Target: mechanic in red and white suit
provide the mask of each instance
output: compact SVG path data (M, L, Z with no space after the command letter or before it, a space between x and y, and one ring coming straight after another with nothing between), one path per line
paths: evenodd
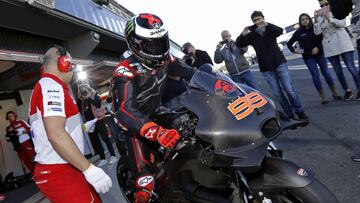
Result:
M30 128L27 123L23 120L17 120L17 116L15 112L9 110L6 114L6 118L9 122L9 124L6 128L6 139L7 141L12 143L15 151L16 151L20 159L26 166L32 174L34 171L34 165L33 160L35 156L35 153L33 145L30 136L29 137Z
M47 51L44 57L43 69L43 73L40 79L35 86L31 97L30 106L30 121L36 153L35 161L37 162L35 168L34 179L41 192L52 202L61 202L65 203L74 202L78 203L101 202L98 192L104 193L108 192L112 185L111 179L102 169L95 166L88 161L84 156L84 144L81 120L75 100L71 96L67 85L69 84L73 75L72 71L74 68L70 54L62 47L55 45Z

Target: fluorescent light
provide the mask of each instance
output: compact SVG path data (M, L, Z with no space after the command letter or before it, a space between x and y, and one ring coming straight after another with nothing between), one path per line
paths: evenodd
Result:
M83 71L82 71L78 73L78 79L81 80L85 80L87 77L87 73Z

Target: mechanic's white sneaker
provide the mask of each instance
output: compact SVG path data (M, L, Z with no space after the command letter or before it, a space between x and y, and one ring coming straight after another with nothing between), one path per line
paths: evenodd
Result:
M105 165L109 163L108 162L106 159L101 159L97 166L100 167Z
M114 156L111 156L109 160L108 164L113 164L117 162L118 160L118 158Z

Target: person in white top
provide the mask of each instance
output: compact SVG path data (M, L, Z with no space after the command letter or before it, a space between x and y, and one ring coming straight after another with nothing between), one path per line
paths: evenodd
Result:
M62 47L55 45L47 51L44 57L44 62L42 67L43 71L41 78L35 86L31 97L30 106L30 122L36 154L35 160L37 163L35 167L34 178L41 192L52 202L102 202L97 192L107 193L113 184L110 178L102 169L91 164L84 156L84 145L83 134L80 116L75 101L70 94L67 86L70 82L73 75L72 71L74 68L70 54Z
M330 6L328 0L321 0L319 1L321 9L315 11L314 16L315 20L314 27L314 33L317 35L323 34L323 38L322 43L325 57L329 60L335 71L340 83L345 92L344 99L346 100L350 100L354 97L348 85L343 72L342 66L340 62L340 57L342 58L347 68L351 74L355 83L358 92L356 98L358 100L360 100L360 78L356 67L354 61L354 47L348 33L347 33L345 29L346 25L346 20L342 18L342 20L335 18L330 10Z

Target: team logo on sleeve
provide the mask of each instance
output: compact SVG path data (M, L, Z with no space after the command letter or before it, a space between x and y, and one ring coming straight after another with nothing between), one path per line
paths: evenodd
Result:
M134 76L134 75L127 67L123 66L119 66L115 71L115 75L118 76L124 76L129 78L133 78Z

